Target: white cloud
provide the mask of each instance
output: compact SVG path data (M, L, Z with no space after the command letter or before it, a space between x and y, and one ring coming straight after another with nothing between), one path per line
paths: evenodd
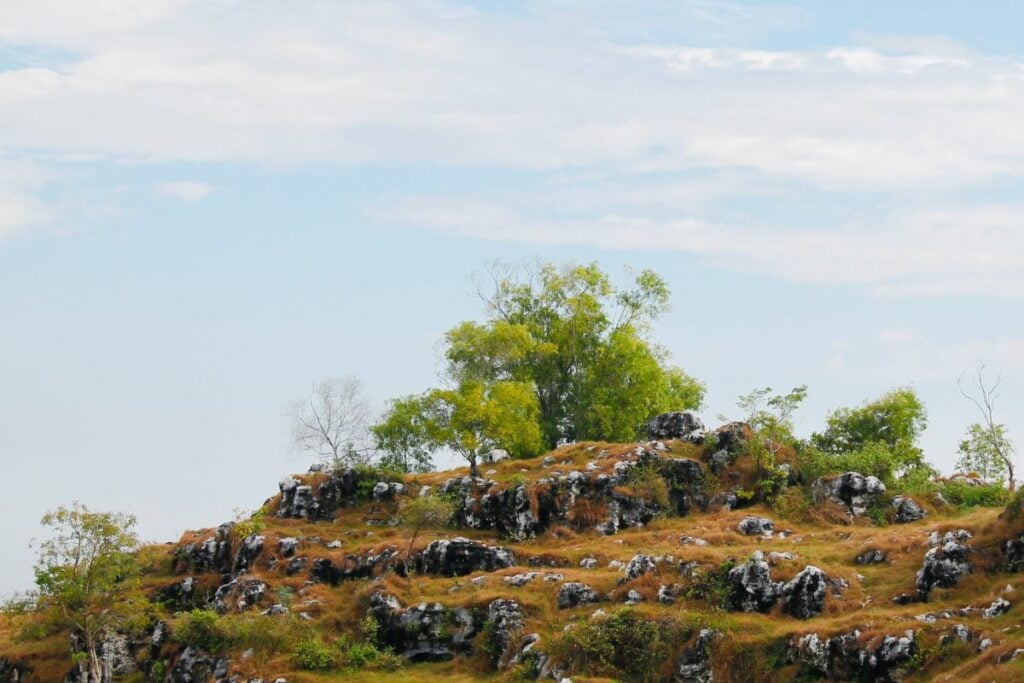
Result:
M616 3L594 2L585 13L564 0L547 0L496 14L438 0L409 3L321 3L297 12L282 0L244 5L238 2L205 3L165 0L142 7L121 0L43 0L7 8L0 41L66 51L60 58L0 73L0 149L28 150L52 158L86 158L95 155L138 161L252 161L268 165L417 163L531 170L550 179L544 190L522 195L406 197L381 215L476 238L690 251L717 263L798 282L858 285L897 295L991 292L1024 295L1024 208L1008 198L974 202L969 195L1024 175L1024 65L1014 57L979 54L942 37L865 36L850 44L799 51L639 43L632 38L673 17L682 26L699 25L705 34L801 20L784 11L735 3L646 3L624 20ZM209 187L178 183L157 190L187 201L202 199ZM26 208L8 201L15 223Z
M206 183L195 181L168 181L157 184L154 189L156 193L163 196L172 197L187 203L194 203L206 197L213 191L213 187Z

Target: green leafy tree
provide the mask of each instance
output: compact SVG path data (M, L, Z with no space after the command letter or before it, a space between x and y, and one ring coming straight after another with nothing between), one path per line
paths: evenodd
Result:
M523 457L536 454L541 448L537 398L531 385L525 382L503 381L489 383L467 380L454 389L434 389L424 397L424 428L428 438L435 447L448 447L469 461L472 476L478 476L477 461L482 454L496 448L502 448L515 457Z
M408 396L390 401L380 422L370 428L377 450L381 453L380 466L404 472L425 472L431 470L434 446L427 429L426 421L428 416L426 399L421 396Z
M963 472L974 472L987 480L1005 480L1009 474L1009 468L1002 454L1015 452L1014 446L1008 435L1004 425L998 424L991 429L979 423L970 424L964 439L960 443L958 449L959 458L956 467Z
M807 385L801 385L784 394L774 393L771 387L756 389L738 398L737 405L743 412L747 423L751 426L756 436L747 446L761 476L767 471L775 474L778 453L783 446L794 442L794 431L793 415L807 396ZM777 479L785 474L780 468L778 478L773 476L762 479L762 485L767 489L765 493L771 497L779 486Z
M427 495L409 499L403 504L400 513L400 518L403 525L413 531L408 548L407 555L411 555L415 541L420 532L427 529L439 529L448 526L455 511L456 507L452 501L444 497L436 495Z
M68 629L80 639L85 652L75 653L76 661L84 661L90 681L106 680L98 650L105 635L121 628L140 614L147 604L137 585L138 566L137 559L138 538L133 531L136 519L130 515L108 512L94 512L77 503L69 507L62 507L47 513L40 522L52 530L53 536L39 545L34 577L38 592L37 608L59 627Z
M667 354L646 340L651 322L668 309L669 290L663 279L652 271L641 271L630 288L616 288L596 264L558 266L546 263L524 271L498 265L491 268L489 285L476 287L490 317L484 322L464 322L449 331L445 338L446 375L456 384L469 380L489 382L506 381L530 383L536 395L543 443L550 448L565 440L628 440L636 437L647 419L664 410L700 407L704 389L698 382L667 363Z
M824 432L812 434L811 443L827 455L846 456L858 453L873 444L880 444L890 453L894 476L914 468L924 466L923 453L916 442L927 424L927 414L923 403L912 388L900 388L888 392L876 399L856 408L841 408L829 413Z

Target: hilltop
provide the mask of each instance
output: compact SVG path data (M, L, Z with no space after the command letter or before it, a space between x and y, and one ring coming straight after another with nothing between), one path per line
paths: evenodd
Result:
M472 478L467 470L398 475L369 467L340 470L317 469L281 480L277 492L250 518L184 533L177 542L143 548L143 589L153 603L125 633L110 634L103 645L104 667L113 680L270 682L566 679L717 681L906 680L1011 681L1024 679L1024 633L1019 596L1024 595L1024 518L1015 514L1019 505L965 505L962 492L986 485L967 475L937 482L929 495L896 495L875 477L852 471L808 479L793 448L776 448L772 472L761 471L749 448L753 433L748 424L732 423L707 432L691 413L672 413L652 423L651 439L636 444L576 443L528 460L507 459L499 452ZM68 632L49 631L29 612L9 611L0 622L0 681L83 681L83 669L71 666ZM451 517L441 528L414 529L403 510L423 498L443 502ZM767 496L761 481L781 474L778 490Z

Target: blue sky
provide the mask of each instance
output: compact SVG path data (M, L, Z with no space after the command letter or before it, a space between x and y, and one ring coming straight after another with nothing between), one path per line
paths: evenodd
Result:
M672 285L674 309L656 325L654 337L709 388L705 418L734 414L735 396L760 386L810 385L810 397L797 419L804 434L818 427L828 411L910 383L922 393L932 418L923 441L931 461L950 472L957 440L975 416L956 390L956 376L982 362L1006 375L1000 410L1013 435L1024 433L1024 231L1024 59L1019 52L1024 11L1017 3L966 3L500 2L333 3L42 1L4 4L0 32L0 457L4 469L0 593L28 586L32 554L27 545L44 510L73 500L136 513L145 539L174 541L183 529L214 525L273 494L279 476L307 465L288 456L282 406L305 392L314 377L355 372L376 402L427 387L435 378L437 341L448 326L481 313L469 293L468 275L495 258L597 261L617 276L627 267L656 269Z

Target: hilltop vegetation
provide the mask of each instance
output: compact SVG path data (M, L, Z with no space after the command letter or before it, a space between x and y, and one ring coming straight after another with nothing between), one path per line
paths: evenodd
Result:
M830 414L820 431L798 438L792 421L809 389L757 389L737 399L743 418L708 430L696 413L704 387L675 367L647 337L648 324L667 307L668 291L654 273L642 272L630 289L615 288L597 266L543 266L526 279L496 274L485 322L459 324L446 335L441 387L395 400L373 425L355 382L324 382L290 411L296 448L322 461L303 474L285 477L264 505L216 527L185 532L175 544L139 546L130 517L73 505L45 517L53 536L40 548L36 591L9 601L0 615L0 682L266 682L471 680L776 681L1011 681L1024 679L1024 631L1018 617L1024 558L1024 497L1013 491L1012 444L995 416L979 369L981 423L970 427L960 462L979 471L939 477L918 444L928 416L919 395L906 386ZM431 456L444 447L465 456L467 468L430 472Z
M102 642L100 662L119 680L210 680L265 681L522 679L539 675L630 680L939 680L1020 680L1024 664L1014 656L1024 640L1017 615L1024 528L1017 501L970 477L931 481L933 491L912 498L919 511L906 516L905 495L870 483L871 477L806 480L799 451L782 445L773 469L788 472L779 488L765 487L754 454L758 433L738 422L706 434L691 415L670 415L656 426L678 436L630 444L583 443L562 447L542 457L490 464L479 479L460 471L391 476L372 468L315 471L281 481L280 492L250 518L184 534L178 543L139 550L140 571L124 579L149 599ZM73 665L68 649L69 625L27 608L9 609L3 618L1 680L63 680ZM84 665L74 669L69 680L91 680Z

